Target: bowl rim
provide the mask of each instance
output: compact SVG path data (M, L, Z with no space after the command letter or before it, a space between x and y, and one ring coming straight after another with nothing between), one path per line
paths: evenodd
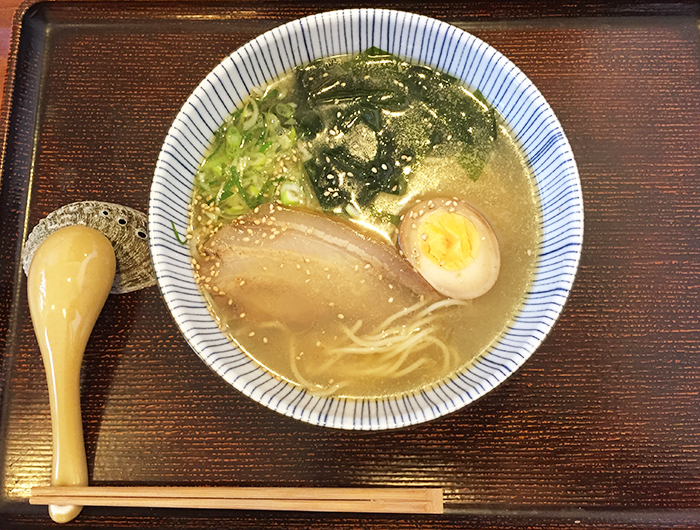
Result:
M205 77L184 103L169 130L158 158L149 200L149 245L161 295L186 340L207 365L242 393L277 412L315 425L354 430L373 430L398 428L430 421L460 409L493 390L526 362L553 328L571 292L580 259L583 239L583 201L578 171L569 142L552 109L533 83L505 56L480 39L448 23L414 13L385 9L361 8L323 12L292 21L265 32L231 53ZM252 88L272 81L295 66L317 58L342 53L357 53L373 45L413 62L423 63L456 76L471 89L478 89L501 114L525 153L540 195L543 232L535 279L519 312L482 355L456 373L435 384L398 396L379 398L317 397L279 378L245 354L220 332L193 280L189 250L178 243L173 232L186 233L192 177L215 130Z

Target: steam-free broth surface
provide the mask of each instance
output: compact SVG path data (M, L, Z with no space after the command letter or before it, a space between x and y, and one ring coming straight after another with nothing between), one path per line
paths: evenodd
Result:
M535 269L540 235L538 199L534 183L520 150L490 107L442 73L435 84L450 90L449 97L466 100L475 123L473 137L452 135L451 127L464 125L447 119L436 125L410 87L412 73L432 75L424 69L409 72L409 65L395 58L386 75L397 75L398 97L382 85L362 84L342 87L344 68L355 75L387 59L376 52L367 56L368 65L342 66L359 58L336 59L301 68L253 97L256 109L248 102L224 125L200 169L192 205L191 247L196 278L224 332L266 369L317 394L372 398L409 392L443 379L475 359L496 340L521 306ZM427 212L440 197L449 206L466 203L486 219L498 241L498 279L486 293L473 299L454 299L438 292L426 271L415 270L398 248L398 227L411 222L405 213L421 200ZM322 103L298 87L328 72L329 84L313 88L326 95ZM406 124L423 124L424 133L390 134ZM394 106L387 109L374 99L379 92ZM384 179L380 187L365 183L375 175ZM316 116L308 108L316 101L322 108ZM424 140L434 145L411 147ZM254 119L263 124L259 131L252 124Z

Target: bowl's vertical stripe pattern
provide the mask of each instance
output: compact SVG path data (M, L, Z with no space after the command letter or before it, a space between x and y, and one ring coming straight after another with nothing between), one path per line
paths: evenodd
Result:
M189 343L202 359L234 387L272 409L309 423L347 429L378 429L393 428L426 421L458 409L488 392L521 366L543 340L561 312L573 282L580 255L583 235L583 205L578 173L569 144L556 117L542 95L515 65L481 40L453 26L418 15L386 10L362 9L329 12L298 20L271 30L240 48L214 69L186 101L168 133L158 160L151 192L149 212L149 237L157 277L164 299ZM287 382L276 379L236 347L220 332L194 282L188 248L177 241L174 230L181 235L187 231L189 204L193 187L193 176L216 129L254 87L271 82L295 66L326 56L357 52L374 45L412 61L427 64L458 77L472 89L479 89L499 111L525 152L539 189L542 208L542 241L537 274L523 308L506 333L466 369L431 388L395 398L378 400L315 397Z

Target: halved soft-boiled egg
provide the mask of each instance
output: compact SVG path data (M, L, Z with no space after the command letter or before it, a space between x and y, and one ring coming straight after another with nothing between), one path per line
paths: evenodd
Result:
M498 241L487 220L471 206L459 200L446 198L438 198L418 202L402 216L398 237L401 250L412 265L437 291L451 298L464 299L473 299L485 294L496 282L500 269L500 257Z

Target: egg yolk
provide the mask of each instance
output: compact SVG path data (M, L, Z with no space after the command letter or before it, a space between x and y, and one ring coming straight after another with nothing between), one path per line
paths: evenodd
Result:
M447 270L454 271L464 269L476 259L480 246L480 235L472 222L463 216L456 213L441 212L428 216L419 228L419 250L434 263Z

